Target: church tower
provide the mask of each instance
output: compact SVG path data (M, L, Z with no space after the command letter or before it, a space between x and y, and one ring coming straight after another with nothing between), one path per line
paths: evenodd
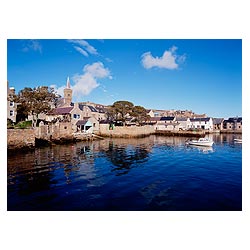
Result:
M70 106L70 105L72 101L72 88L71 90L70 85L69 76L67 79L67 84L65 89L64 90L64 106L68 106L66 107Z

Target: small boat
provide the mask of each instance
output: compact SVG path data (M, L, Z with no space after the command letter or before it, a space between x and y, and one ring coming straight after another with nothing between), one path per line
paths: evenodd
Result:
M242 143L242 139L234 139L234 142L237 143Z
M203 146L211 147L214 143L214 142L205 138L200 138L197 140L190 140L185 143L188 145Z

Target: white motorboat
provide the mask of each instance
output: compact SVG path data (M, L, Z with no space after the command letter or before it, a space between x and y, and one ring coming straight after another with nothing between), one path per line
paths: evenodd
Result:
M234 139L234 142L237 143L242 143L242 139Z
M197 140L190 140L185 143L188 145L202 146L211 147L214 143L214 142L205 138L200 138Z

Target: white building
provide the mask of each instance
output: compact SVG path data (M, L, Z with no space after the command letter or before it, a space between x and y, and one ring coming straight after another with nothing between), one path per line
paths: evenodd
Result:
M211 130L213 130L213 121L211 117L206 117L208 118L191 118L190 121L191 122L190 126L192 126L189 128L194 129Z

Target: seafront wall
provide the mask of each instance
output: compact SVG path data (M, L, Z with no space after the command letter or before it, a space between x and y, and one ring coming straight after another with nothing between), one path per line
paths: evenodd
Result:
M27 148L31 148L35 146L35 129L31 128L29 129L8 129L7 132L7 148L10 149Z
M149 126L132 126L130 127L116 126L112 129L109 128L109 124L100 124L100 129L98 135L108 137L127 138L136 137L140 137L147 136L151 134L154 134L155 131L153 126L147 125Z
M206 136L204 135L212 132L207 131L174 131L160 130L156 130L155 133L157 135L175 136L179 136L192 137L199 137Z
M7 129L7 148L12 149L31 148L39 145L53 142L58 143L63 143L67 141L83 140L87 140L102 139L96 135L104 137L128 138L132 138L143 137L148 136L152 134L170 136L182 136L203 137L208 131L173 131L159 130L155 131L154 127L149 125L147 126L115 127L111 130L109 124L100 124L100 128L99 132L94 135L85 134L77 133L73 133L72 127L71 123L67 122L61 122L61 123L49 125L40 124L40 126L36 128L22 129ZM242 133L242 131L220 131L220 133L231 133L229 134L238 133ZM211 130L209 133L214 133Z
M69 140L73 140L73 133L72 126L70 122L61 122L59 123L47 125L41 124L36 129L36 138L41 140L52 141Z

